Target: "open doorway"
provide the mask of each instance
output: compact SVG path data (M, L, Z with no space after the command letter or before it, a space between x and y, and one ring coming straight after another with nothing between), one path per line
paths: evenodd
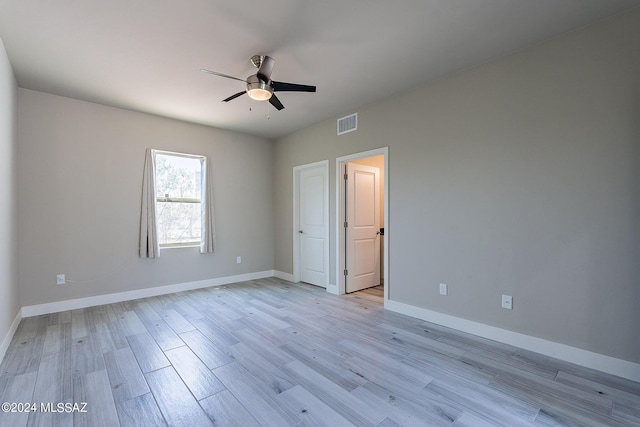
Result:
M389 280L388 255L389 249L388 208L388 147L354 154L336 159L336 223L338 224L336 242L336 282L338 286L337 293L342 294L367 288L383 288L385 304L388 299L390 285Z

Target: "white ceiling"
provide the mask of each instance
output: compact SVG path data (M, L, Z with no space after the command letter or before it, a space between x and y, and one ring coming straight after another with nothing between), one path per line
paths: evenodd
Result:
M640 0L299 0L241 1L219 0L0 0L0 33L20 87L267 137L276 138L329 118L352 112L357 108L453 72L507 54L640 4ZM247 95L225 104L221 100L244 89L244 83L198 72L202 67L242 78L256 72L248 59L255 54L268 54L276 59L273 80L317 85L317 93L282 93L278 95L286 108L278 112L265 102L251 104Z

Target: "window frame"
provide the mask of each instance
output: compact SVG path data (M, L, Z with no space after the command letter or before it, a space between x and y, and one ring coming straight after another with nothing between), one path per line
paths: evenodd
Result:
M158 203L196 203L200 205L200 221L202 224L203 216L204 182L200 187L200 198L179 198L160 196L157 186L157 164L156 160L158 155L168 157L179 157L191 159L195 159L200 161L200 170L201 174L205 173L204 169L207 161L206 156L186 153L158 150L154 150L154 181L156 181L154 203L156 207L156 222L158 225L158 244L160 249L182 248L193 247L201 247L202 243L202 233L199 237L197 241L181 242L162 243L160 230L159 211L160 211Z

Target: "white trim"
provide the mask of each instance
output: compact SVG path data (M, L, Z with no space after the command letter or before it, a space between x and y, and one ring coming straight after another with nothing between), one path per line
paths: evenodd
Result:
M280 271L276 270L275 272L274 270L274 276L280 279L292 282L295 282L293 274L287 273Z
M293 227L292 231L293 241L293 273L291 281L296 283L300 281L300 238L298 230L300 230L299 223L299 196L300 174L302 170L319 167L324 167L324 193L327 221L330 217L329 196L329 159L293 167ZM324 268L327 273L325 281L323 285L326 289L329 284L330 268L329 261L330 231L328 226L324 237L327 243L324 254L325 260Z
M437 312L423 308L395 301L388 301L385 305L386 309L464 332L510 345L603 372L619 376L640 383L640 364L574 347L480 323Z
M20 310L19 309L5 337L0 345L0 362L3 360L6 353L20 322L23 318Z
M330 283L331 284L328 284L326 289L328 293L334 294L335 295L339 295L338 290L338 286Z
M346 293L344 276L340 273L344 271L344 251L340 251L345 239L344 232L344 228L336 225L344 223L344 191L342 183L343 165L349 161L381 155L384 157L384 178L383 182L384 192L384 230L385 228L383 261L384 271L384 305L386 309L388 301L390 285L389 262L390 235L389 228L389 146L352 154L336 158L336 189L335 214L336 234L335 238L336 244L336 261L335 292L331 291L339 296Z
M206 160L206 156L205 155L201 155L179 152L168 151L156 149L152 149L155 155L156 154L171 156L178 157Z
M70 310L125 301L161 295L203 288L271 277L275 275L274 269L265 271L190 282L167 285L122 292L87 297L41 304L22 307L21 312L21 317L29 317Z

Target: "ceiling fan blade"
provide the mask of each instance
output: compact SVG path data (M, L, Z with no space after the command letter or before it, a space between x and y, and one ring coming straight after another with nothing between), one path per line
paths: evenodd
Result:
M274 59L270 57L265 55L262 60L260 67L257 73L258 78L263 81L267 83L270 79L273 68L275 63Z
M201 72L212 74L218 76L227 78L244 82L246 83L246 80L231 76L221 73L204 69L200 69Z
M273 81L272 84L273 90L277 92L278 91L282 92L283 91L287 91L310 92L316 92L316 86L305 85L290 83Z
M223 100L222 102L228 102L246 93L246 91L241 91L243 92L239 92Z
M270 104L272 105L279 111L285 108L283 104L280 101L275 94L272 94L271 98L269 100Z

